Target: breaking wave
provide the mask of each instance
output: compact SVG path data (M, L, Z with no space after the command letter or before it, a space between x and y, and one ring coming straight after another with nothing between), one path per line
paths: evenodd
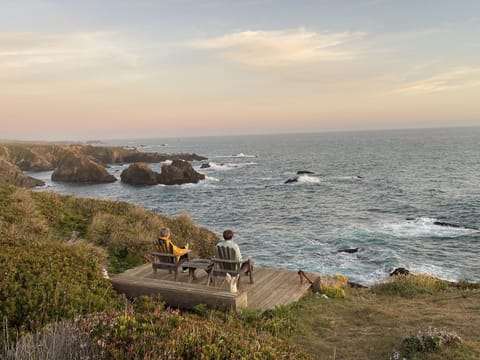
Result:
M451 224L453 226L439 224L447 224L434 218L422 217L413 219L409 219L396 223L387 224L382 227L387 232L392 233L396 236L403 237L457 237L467 235L478 232L478 230Z
M297 178L297 182L301 184L318 184L322 181L318 178L313 176L307 175L301 175Z

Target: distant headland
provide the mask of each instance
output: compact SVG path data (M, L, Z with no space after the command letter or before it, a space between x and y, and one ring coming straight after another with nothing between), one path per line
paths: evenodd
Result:
M113 182L118 180L105 169L111 164L148 163L155 163L167 161L183 160L184 162L205 160L208 158L194 154L168 154L153 152L145 152L132 148L104 146L93 146L89 144L73 144L41 142L37 143L29 142L0 142L0 182L28 188L45 185L43 181L34 178L25 174L24 171L52 171L52 181L58 181L82 183L104 183ZM190 178L181 178L174 183L190 182ZM195 183L200 178L198 173L190 173L196 176L192 179ZM191 166L187 163L184 167Z

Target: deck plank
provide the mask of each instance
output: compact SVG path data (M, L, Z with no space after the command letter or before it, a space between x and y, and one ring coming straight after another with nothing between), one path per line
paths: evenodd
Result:
M229 284L219 278L216 286L206 286L207 273L201 269L196 271L197 279L188 285L188 273L179 272L177 282L174 281L174 274L159 268L155 274L150 264L145 264L129 270L123 273L112 276L112 281L118 290L132 296L137 296L142 293L158 293L176 306L193 306L200 303L206 303L210 305L224 305L229 308L235 308L246 305L248 308L265 310L273 308L279 305L284 305L298 300L309 291L311 285L307 282L301 283L296 271L255 267L254 276L254 284L250 284L248 276L242 275L240 291L238 294L229 294ZM318 274L309 274L312 280Z

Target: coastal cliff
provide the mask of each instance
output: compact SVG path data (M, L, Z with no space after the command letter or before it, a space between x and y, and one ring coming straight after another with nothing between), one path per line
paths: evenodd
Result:
M28 188L43 185L43 182L23 174L23 171L50 171L55 170L52 180L56 181L102 183L116 181L114 177L108 174L105 168L108 164L117 164L138 162L153 163L169 160L201 161L207 158L194 154L165 154L153 152L144 152L129 148L84 145L76 144L70 145L60 144L0 143L0 182L12 184Z

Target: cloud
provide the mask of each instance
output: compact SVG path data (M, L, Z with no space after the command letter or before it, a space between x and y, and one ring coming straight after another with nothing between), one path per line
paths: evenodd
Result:
M69 68L96 67L111 63L126 68L136 68L137 58L117 38L116 34L112 32L86 32L63 34L2 32L0 36L0 70L5 69L18 72L29 71L35 71L40 72L44 70L55 68L59 70L65 67Z
M480 86L480 68L468 67L461 68L457 68L410 83L395 90L395 92L403 94L422 94L446 91L469 88Z
M356 58L357 54L352 49L346 49L345 44L363 37L363 33L342 32L334 33L318 33L301 28L296 30L247 31L237 32L213 38L198 40L190 43L190 46L197 48L211 50L232 61L255 67L280 67L291 66L308 63L330 61L347 61Z

